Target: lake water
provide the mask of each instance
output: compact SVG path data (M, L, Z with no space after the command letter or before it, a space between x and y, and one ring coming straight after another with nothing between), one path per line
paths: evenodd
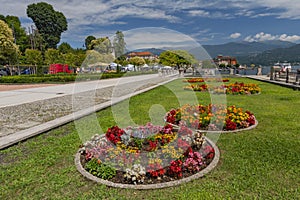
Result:
M258 70L259 69L255 68L253 69L248 69L236 70L235 72L236 74L245 75L256 75ZM272 66L263 66L262 69L262 75L266 75L270 73L271 67ZM297 69L300 69L300 66L292 66L292 72L297 72Z

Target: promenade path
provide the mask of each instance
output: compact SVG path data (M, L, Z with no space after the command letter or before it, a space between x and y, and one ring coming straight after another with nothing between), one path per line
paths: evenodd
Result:
M0 149L7 147L21 141L59 126L92 113L107 107L138 94L146 91L173 80L178 77L178 73L161 76L157 74L135 76L84 82L77 82L69 84L24 89L7 91L0 92Z

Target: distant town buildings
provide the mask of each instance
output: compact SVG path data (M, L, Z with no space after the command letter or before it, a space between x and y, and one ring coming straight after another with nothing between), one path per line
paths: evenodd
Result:
M140 57L144 59L147 59L152 60L158 57L156 56L158 55L154 55L153 53L146 51L142 52L131 52L127 54L127 58L129 59L133 57Z
M218 66L222 64L226 66L230 65L231 66L236 65L237 63L237 61L235 57L228 56L224 56L220 55L215 58L213 60L217 66Z

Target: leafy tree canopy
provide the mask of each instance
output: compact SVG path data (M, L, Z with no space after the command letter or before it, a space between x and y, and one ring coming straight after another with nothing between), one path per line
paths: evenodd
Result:
M124 35L121 31L117 31L114 38L113 44L115 53L115 57L117 58L121 56L125 53L125 48L126 44L124 39Z
M48 4L44 2L40 2L42 3L32 4L28 5L27 10L27 16L31 18L33 18L32 19L43 38L46 43L46 48L56 48L56 47L60 40L62 32L66 31L67 29L67 21L63 13L54 10L52 6L53 5Z
M73 49L70 44L69 44L65 42L63 42L63 43L59 45L58 49L60 53L67 54L65 53L70 53L74 50Z
M192 55L188 52L184 50L174 50L170 51L170 50L168 51L164 51L164 52L160 54L160 59L159 63L165 65L180 67L184 65L191 65L197 63L197 61L194 57L193 55Z
M146 63L144 59L140 57L134 56L136 57L133 57L129 59L129 63L135 65L136 66L140 66L145 64Z
M96 37L89 35L91 36L88 36L85 40L85 46L87 50L92 50L90 49L91 45L91 42L94 40L96 40Z
M26 33L25 29L21 26L21 23L18 17L16 16L9 16L9 15L5 17L5 20L6 22L12 30L13 32L13 36L15 40L15 42L19 47L20 51L23 52L28 48L30 47L29 38L26 34Z
M48 49L45 53L45 61L47 64L62 63L63 60L61 55L59 51L60 50L52 49Z
M0 62L3 64L12 64L16 62L18 58L19 50L17 46L14 42L13 33L11 29L9 28L8 24L1 20L0 21Z
M99 38L95 40L92 40L90 44L89 49L94 50L100 53L101 54L111 54L112 52L112 47L110 39L107 37L103 37L105 38Z
M113 62L114 58L112 54L102 54L95 50L88 50L86 53L86 57L82 64L83 67L88 67L92 65L96 65L98 63L103 63L108 64L112 62Z

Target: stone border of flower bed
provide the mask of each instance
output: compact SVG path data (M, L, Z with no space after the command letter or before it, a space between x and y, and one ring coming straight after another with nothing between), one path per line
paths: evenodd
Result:
M191 176L184 178L172 181L162 183L154 184L137 185L131 184L126 184L116 183L96 177L91 174L84 169L80 161L80 153L75 154L75 164L78 171L85 177L90 180L94 181L98 183L104 184L111 187L123 188L134 189L138 189L142 190L147 189L156 189L170 187L176 186L181 184L186 183L204 176L216 167L218 162L219 162L220 157L220 153L218 147L212 141L205 137L206 142L207 142L211 145L215 152L215 154L213 159L209 165L204 169L197 173Z
M207 133L236 133L238 132L250 130L254 128L258 125L258 122L255 118L255 124L246 128L233 130L229 131L215 131L201 130L197 130L198 132Z

